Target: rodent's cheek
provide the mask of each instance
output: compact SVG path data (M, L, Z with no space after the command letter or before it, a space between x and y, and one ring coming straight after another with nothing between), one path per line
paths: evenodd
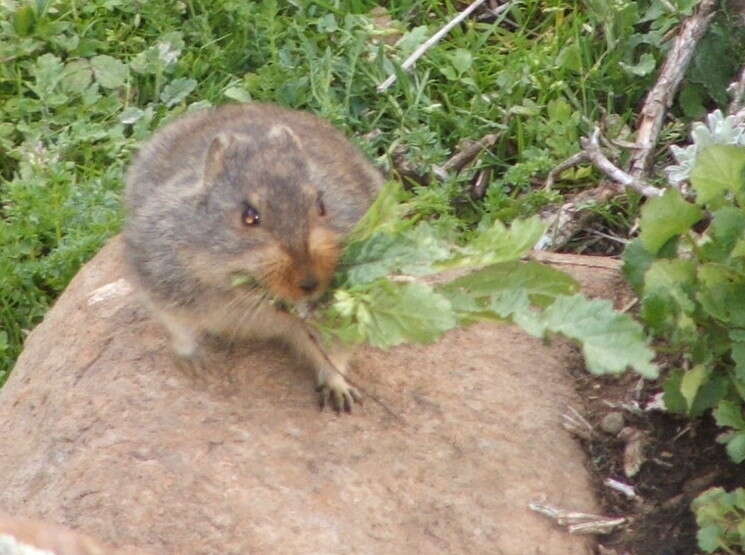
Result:
M316 227L311 230L309 234L309 251L310 259L313 270L321 285L320 290L324 290L330 283L336 268L341 252L341 237L336 233L324 227Z
M262 248L258 253L252 253L252 257L256 262L253 267L246 268L254 275L274 294L290 301L297 301L304 297L303 292L297 285L299 281L298 269L290 256L281 248L277 246Z

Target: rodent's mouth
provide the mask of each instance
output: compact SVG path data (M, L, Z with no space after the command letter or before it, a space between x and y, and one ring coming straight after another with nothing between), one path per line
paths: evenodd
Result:
M231 276L230 287L234 289L238 288L248 290L262 290L270 295L270 301L275 307L285 310L292 306L296 307L301 305L314 306L318 300L322 297L325 292L325 288L316 290L311 293L304 291L300 288L283 287L281 291L277 291L275 287L263 283L258 279L245 272L234 272Z

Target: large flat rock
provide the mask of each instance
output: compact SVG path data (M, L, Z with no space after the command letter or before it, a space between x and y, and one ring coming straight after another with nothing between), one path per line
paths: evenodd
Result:
M29 335L23 355L0 395L0 510L76 528L111 545L173 554L316 553L401 553L578 554L591 552L588 540L568 535L528 509L528 502L546 499L557 505L589 512L597 509L579 445L560 427L561 415L576 399L567 367L578 364L576 352L561 341L550 347L507 325L480 325L451 333L434 346L405 346L388 352L363 350L351 378L383 404L368 399L351 417L318 412L310 375L279 345L248 345L212 354L212 375L196 380L178 372L167 350L165 335L140 307L123 275L120 240L113 240L81 271L42 323ZM584 279L593 291L616 290L614 264L589 265Z

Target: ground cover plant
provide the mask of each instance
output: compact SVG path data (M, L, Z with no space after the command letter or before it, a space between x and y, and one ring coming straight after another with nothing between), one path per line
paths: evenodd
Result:
M542 186L547 172L580 149L580 140L598 124L619 164L626 163L639 107L656 78L679 24L696 10L698 0L521 0L497 16L485 8L476 12L418 61L412 73L400 72L398 64L466 4L454 0L342 1L337 0L132 2L123 0L0 1L0 385L7 376L27 334L77 271L121 225L120 197L123 171L138 143L167 121L186 112L226 102L269 101L317 113L348 132L377 163L405 186L397 200L405 209L405 225L358 238L357 251L347 252L349 267L327 318L328 326L382 346L418 339L402 331L376 330L364 323L365 296L389 294L391 287L377 278L409 270L393 265L394 253L428 246L432 270L470 253L472 266L500 263L522 268L536 283L535 291L495 296L496 274L476 274L467 283L425 292L417 284L395 284L415 302L435 302L434 294L447 297L453 316L420 338L431 339L451 325L484 317L510 318L540 336L547 330L571 335L550 322L550 301L575 302L571 284L553 291L544 284L563 279L520 259L544 228L532 217L595 185L601 175L588 163L563 171L550 189ZM654 163L657 168L672 166L671 182L693 184L693 194L669 192L641 209L641 233L625 254L629 278L641 296L641 316L653 336L670 339L661 350L678 349L677 366L665 386L669 407L695 416L714 406L716 419L730 431L721 439L737 459L743 452L740 318L737 308L743 232L737 162L726 162L730 172L715 184L703 184L717 166L735 151L706 151L715 161L668 154L667 145L687 142L690 122L730 102L726 90L742 61L744 39L735 2L723 2L697 49L663 127ZM633 234L641 203L639 195L624 192L589 207L595 218L563 248L579 252L619 254ZM496 241L530 237L503 259L482 259L484 237ZM459 171L443 171L453 154L488 136L488 146ZM375 88L392 72L398 81L383 94ZM654 223L675 214L677 224L659 230ZM667 187L665 173L651 173L653 183ZM730 499L711 494L699 507ZM620 370L633 361L617 359L611 369ZM529 310L530 302L544 310L542 317ZM711 544L713 511L706 523ZM608 370L607 361L593 368Z

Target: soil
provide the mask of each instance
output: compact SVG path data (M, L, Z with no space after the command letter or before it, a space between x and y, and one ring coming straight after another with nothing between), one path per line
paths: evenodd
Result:
M644 408L661 390L661 384L642 382L637 376L627 375L620 379L592 377L585 372L577 372L577 388L585 404L583 416L593 425L594 432L591 438L582 440L604 516L627 517L629 525L599 540L601 547L599 553L623 555L690 555L700 553L696 540L697 525L689 507L692 499L708 488L718 486L728 489L745 485L742 468L729 461L723 446L714 441L720 431L710 416L694 421L657 411L634 411L620 407L636 404ZM628 441L618 438L642 433L643 462L637 474L628 478L624 472L624 452ZM601 424L604 417L613 412L622 414L626 431L616 435L603 431ZM603 483L608 477L633 487L636 497L632 499Z

